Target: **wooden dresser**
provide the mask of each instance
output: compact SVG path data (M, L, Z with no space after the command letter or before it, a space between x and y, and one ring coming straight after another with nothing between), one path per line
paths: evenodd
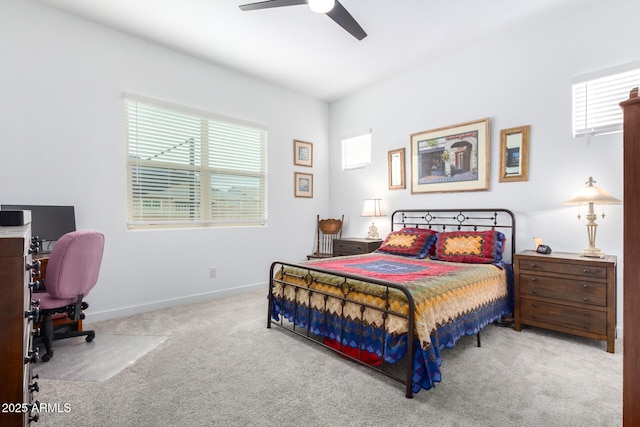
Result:
M623 157L624 181L623 210L624 214L623 225L624 234L623 239L623 335L623 426L636 426L640 425L640 360L640 262L638 262L638 253L640 253L640 199L638 195L640 191L640 169L637 162L640 157L640 98L637 86L631 92L628 100L621 103L624 117L623 126Z
M514 314L514 327L519 332L523 324L606 341L608 353L615 353L616 305L616 278L617 260L615 256L607 256L603 259L581 257L577 254L565 253L539 254L533 251L525 251L515 255L514 260L515 279L514 294L515 303Z
M32 334L33 320L38 318L40 312L32 303L32 279L39 274L39 262L32 263L30 225L11 227L0 227L0 300L0 372L0 402L2 406L0 414L0 426L24 426L38 419L38 411L33 411L34 393L38 391L38 385L32 375L32 364L37 362L38 356L32 347L33 339Z
M342 238L333 240L333 256L343 256L361 254L369 253L379 248L382 243L382 240L376 240L360 238Z

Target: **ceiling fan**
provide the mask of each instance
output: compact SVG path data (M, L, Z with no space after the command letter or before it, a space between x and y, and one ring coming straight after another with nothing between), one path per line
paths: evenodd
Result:
M288 6L307 4L311 10L317 13L325 14L357 39L361 40L367 36L366 32L362 28L338 0L268 0L239 6L242 11L247 11Z

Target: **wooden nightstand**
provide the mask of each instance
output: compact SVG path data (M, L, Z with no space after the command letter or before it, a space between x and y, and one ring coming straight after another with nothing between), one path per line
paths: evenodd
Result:
M382 243L382 240L376 240L360 238L342 238L333 240L333 256L343 256L361 254L369 253L379 248Z
M615 353L616 313L616 277L617 260L615 256L607 256L603 259L581 257L572 253L554 253L547 255L539 254L533 251L525 251L514 255L514 270L515 276L514 297L515 301L514 314L514 329L520 331L522 325L529 325L595 339L605 340L607 344L607 352Z

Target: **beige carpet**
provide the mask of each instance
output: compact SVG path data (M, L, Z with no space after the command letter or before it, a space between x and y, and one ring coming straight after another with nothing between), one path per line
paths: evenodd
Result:
M105 381L111 378L163 343L168 338L164 336L144 336L99 334L92 342L87 343L84 337L77 337L54 341L54 356L46 363L41 362L34 365L34 374L38 374L40 379L46 379L76 381Z
M605 343L532 328L519 332L491 325L484 329L481 348L477 348L474 337L464 337L455 348L442 351L442 381L434 389L420 392L412 399L406 399L402 385L279 329L266 329L266 297L264 293L251 293L92 324L97 333L95 344L105 335L168 337L164 342L106 381L79 381L68 379L40 379L40 391L36 397L42 403L70 404L70 411L41 414L37 427L48 426L164 426L416 426L489 427L558 426L567 427L620 426L622 401L622 342L618 339L615 355L605 352ZM74 369L74 361L60 356L59 361L68 361L68 373ZM110 358L113 354L97 352L95 359Z

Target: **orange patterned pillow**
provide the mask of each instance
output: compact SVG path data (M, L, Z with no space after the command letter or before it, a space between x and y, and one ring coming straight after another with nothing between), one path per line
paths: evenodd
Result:
M413 228L404 228L400 230L391 232L385 239L381 246L376 251L381 252L418 258L425 258L432 250L435 254L435 243L437 235L435 231L427 229Z
M437 258L444 261L474 263L492 263L499 262L502 258L506 238L503 233L493 230L487 231L463 231L443 232L438 235L436 254Z

